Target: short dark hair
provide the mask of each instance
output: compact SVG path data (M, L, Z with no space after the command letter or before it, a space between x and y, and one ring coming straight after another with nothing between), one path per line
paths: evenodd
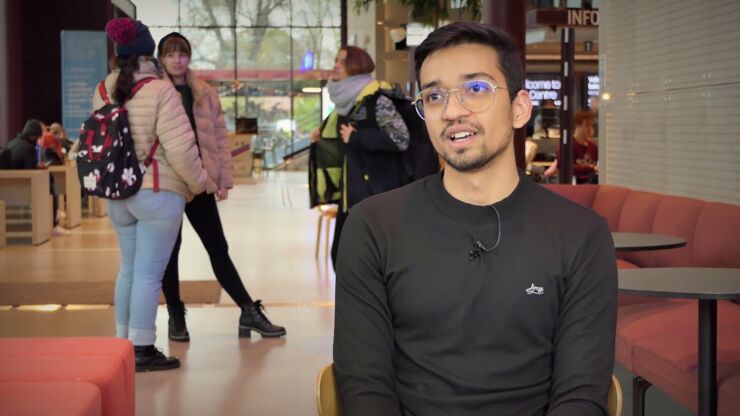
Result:
M524 74L521 55L516 45L509 35L492 27L475 22L455 22L433 31L417 48L415 52L415 66L417 81L420 85L419 79L421 67L425 59L434 52L450 47L466 44L478 44L491 47L497 52L499 59L499 67L505 76L510 98L513 101L519 91L523 88Z
M180 52L190 57L192 57L191 45L186 37L177 32L173 32L160 39L158 46L158 58L160 59L167 54L171 52Z
M370 56L364 49L353 46L345 46L340 49L346 51L345 68L348 75L351 76L362 74L368 74L373 72L375 68L375 64Z

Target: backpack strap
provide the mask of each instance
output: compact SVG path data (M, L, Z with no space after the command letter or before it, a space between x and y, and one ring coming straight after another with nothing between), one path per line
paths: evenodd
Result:
M111 103L105 86L105 80L102 80L98 85L98 91L105 104L109 104Z
M153 166L153 182L154 180L153 188L154 192L159 192L159 178L158 163L154 156L159 145L159 140L160 139L156 138L155 142L151 148L144 162L145 167ZM150 82L159 79L155 77L148 77L140 80L133 86L129 98L129 100L144 86Z
M153 165L153 171L154 189L153 187L154 192L159 192L159 180L158 163L154 156L159 145L159 140L160 139L156 138L155 142L151 148L144 162L144 166L148 167ZM149 77L141 79L137 82L132 88L129 99L133 98L136 93L144 86L150 82L159 79L155 77Z
M158 163L154 156L157 149L159 145L159 139L157 138L154 143L149 152L144 162L144 166L148 167L153 165L153 173L154 189L153 187L154 192L159 192L159 178Z
M134 95L145 85L150 82L160 78L152 77L148 77L138 81L132 88L129 99L133 98ZM98 91L105 104L111 104L111 102L105 86L105 80L102 80L98 85Z
M159 79L160 78L152 77L148 77L140 80L136 82L134 86L132 88L129 98L129 100L145 85L152 81Z

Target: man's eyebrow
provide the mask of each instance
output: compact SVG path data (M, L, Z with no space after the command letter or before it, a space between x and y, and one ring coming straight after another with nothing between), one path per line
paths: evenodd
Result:
M495 82L496 84L496 79L491 75L485 72L474 72L476 73L471 73L463 75L461 78L468 80L477 79L482 77L487 78Z
M498 83L495 78L491 75L485 72L473 72L475 73L464 74L459 78L466 80L471 80L476 79L485 78L489 79L498 85ZM432 81L421 85L421 91L431 87L436 87L440 85L440 81Z

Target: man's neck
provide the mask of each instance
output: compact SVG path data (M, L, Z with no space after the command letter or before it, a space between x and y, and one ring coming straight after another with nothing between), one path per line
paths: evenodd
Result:
M447 165L444 172L443 183L446 190L452 197L466 203L479 206L490 205L505 199L514 191L519 181L519 176L513 156L509 157L503 154L482 169L474 172L460 172Z

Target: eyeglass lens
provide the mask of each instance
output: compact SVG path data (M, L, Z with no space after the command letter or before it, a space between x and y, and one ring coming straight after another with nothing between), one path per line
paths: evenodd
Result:
M481 112L487 110L493 104L493 100L496 87L487 81L476 80L472 80L461 84L456 88L448 90L443 88L432 88L422 91L415 103L417 112L422 119L437 119L441 117L448 103L450 93L454 92L463 106L471 112Z

